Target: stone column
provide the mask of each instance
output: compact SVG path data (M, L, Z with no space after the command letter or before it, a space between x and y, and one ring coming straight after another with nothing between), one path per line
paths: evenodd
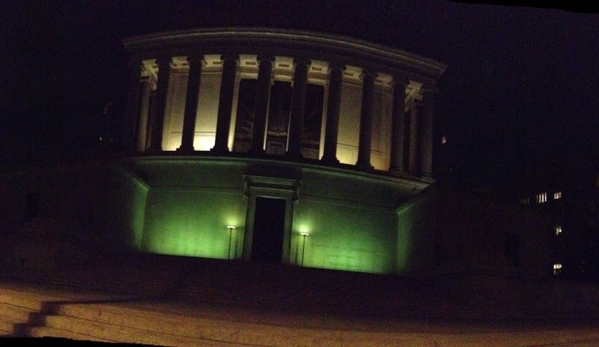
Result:
M137 152L144 152L147 147L147 139L148 125L150 109L151 82L149 77L145 77L141 82L140 86L139 111L139 120L137 130Z
M218 111L217 126L216 130L215 145L210 151L219 154L225 154L229 152L228 146L228 142L230 127L232 112L236 73L239 57L238 55L224 55L220 57L223 62L223 68L221 82Z
M336 156L336 149L338 134L339 118L343 71L345 70L345 66L337 63L329 63L329 85L327 106L326 121L324 151L322 159L323 162L329 164L338 164L339 161Z
M156 92L155 88L151 91L150 95L149 106L148 119L146 135L146 139L145 152L147 152L150 144L152 143L152 139L151 139L153 131L153 125L155 117Z
M128 82L127 80L128 87L127 100L123 130L121 147L126 152L132 152L135 148L135 140L136 128L139 122L138 118L140 82L141 74L141 59L137 58L132 58L128 65Z
M194 149L193 145L195 132L195 128L198 105L201 79L202 68L205 63L202 55L191 55L187 57L189 64L189 71L184 112L184 120L183 125L181 146L176 151L186 154L193 153Z
M255 102L252 141L250 149L250 153L256 155L260 155L264 154L264 142L268 112L272 77L272 68L275 58L272 56L258 56L259 66L258 78L256 88L256 98Z
M372 170L373 168L370 161L371 148L372 128L374 93L374 83L377 73L366 69L364 69L362 73L363 84L362 91L362 98L360 122L358 158L356 165L359 169L366 170Z
M305 112L305 101L307 85L307 74L310 61L304 58L296 58L294 61L295 69L294 73L292 97L292 106L289 133L289 140L288 149L286 155L290 158L302 158L301 150L301 146Z
M419 117L419 107L416 101L414 101L410 109L410 118L409 145L408 170L409 174L413 175L417 175L420 173L420 169L418 160L419 156L419 130L420 126Z
M404 78L395 76L394 78L393 95L392 127L391 150L391 156L390 171L402 172L404 171L403 162L404 127L405 107L405 93L408 80Z
M147 152L154 154L162 153L162 143L164 122L166 107L166 102L170 76L170 70L172 61L171 57L159 57L156 61L159 70L158 75L155 105L155 111L152 126L151 142Z
M432 178L433 141L434 131L433 127L434 125L434 97L436 93L436 87L432 84L424 84L422 88L422 106L420 132L421 130L420 139L420 170L422 176Z

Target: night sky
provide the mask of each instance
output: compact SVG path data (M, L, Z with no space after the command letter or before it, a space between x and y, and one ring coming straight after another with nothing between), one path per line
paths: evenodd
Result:
M437 159L460 182L472 182L476 185L500 186L514 177L521 168L539 160L566 162L594 159L599 153L599 142L596 135L599 125L599 14L566 11L562 9L414 0L404 1L241 1L18 1L0 0L0 35L2 39L0 85L1 99L0 156L6 161L73 155L95 150L99 134L110 133L118 143L119 125L124 110L126 54L120 40L126 36L171 29L233 25L297 28L335 33L362 38L432 58L447 64L448 68L440 82L436 110L436 132L447 135L448 143ZM111 104L107 117L102 114L109 100Z

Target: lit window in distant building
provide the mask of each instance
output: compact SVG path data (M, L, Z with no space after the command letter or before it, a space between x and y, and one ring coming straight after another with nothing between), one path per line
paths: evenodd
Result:
M562 195L561 191L557 191L559 192L555 192L553 196L553 199L556 200L561 199Z
M521 201L522 204L525 205L529 205L530 203L530 198L526 197L527 198L522 198Z
M556 275L560 274L562 270L562 264L560 263L557 263L553 264L553 274Z
M555 229L555 234L556 236L561 234L563 230L562 231L562 226L560 225L556 226L555 225L554 231Z
M547 202L547 194L548 193L544 192L536 195L536 202L539 204Z

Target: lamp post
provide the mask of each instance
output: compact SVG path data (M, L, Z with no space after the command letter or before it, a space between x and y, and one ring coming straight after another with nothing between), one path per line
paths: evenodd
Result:
M305 248L306 235L307 236L310 234L307 232L301 232L302 238L302 251L301 264L299 265L303 266L304 262Z
M236 227L232 225L228 225L227 228L228 232L229 230L229 235L228 252L228 258L226 259L231 259L230 251L231 251L232 233L236 228Z

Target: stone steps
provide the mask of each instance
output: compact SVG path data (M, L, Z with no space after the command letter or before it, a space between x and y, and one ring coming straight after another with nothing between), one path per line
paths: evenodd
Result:
M415 279L363 274L352 274L316 269L294 268L273 268L266 271L242 263L238 269L229 272L216 266L205 273L227 273L221 276L207 276L202 285L198 285L198 278L191 278L182 285L179 291L181 299L193 301L204 301L249 306L312 311L319 310L326 312L354 312L362 314L378 314L395 315L403 317L429 317L437 315L437 310L441 307L455 307L462 304L456 302L451 303L424 283Z
M282 346L281 342L291 338L301 343L296 346L304 345L305 331L291 329L283 327L275 328L263 325L196 318L190 319L186 316L134 310L105 305L69 304L62 304L57 310L60 314L39 314L27 324L18 324L15 328L16 335L23 337L54 337L80 340L175 346ZM268 333L263 332L268 329ZM98 315L99 310L102 314Z
M32 312L37 312L38 310L30 308L26 308L12 305L13 304L3 303L0 306L0 318L4 319L8 321L22 322L26 322L29 318Z
M23 326L19 328L20 336L46 336L95 341L115 341L115 336L118 336L118 342L125 343L148 344L170 346L291 346L338 346L357 342L361 346L396 346L399 341L391 336L375 341L369 339L359 332L351 332L304 327L293 327L292 322L264 323L236 321L202 317L199 311L195 314L158 312L145 309L118 306L109 304L75 304L63 303L50 308L51 313L41 314L35 319L37 326Z
M28 322L32 314L41 310L43 306L43 299L39 296L35 295L29 296L25 293L19 291L7 290L0 290L0 335L11 336L17 335L16 332L16 327L20 324L24 324Z
M22 282L0 283L0 336L63 338L77 340L172 346L283 346L287 347L314 346L446 346L465 345L458 341L459 335L439 325L434 339L419 328L413 331L406 327L415 316L425 318L420 326L428 327L433 318L471 318L480 313L476 309L448 300L425 281L409 278L333 272L324 270L275 266L258 267L252 264L196 259L165 259L174 270L171 274L159 265L163 275L151 276L154 262L161 263L160 258L150 257L146 260L124 261L126 272L106 266L104 270L90 265L80 279L71 279L69 287L38 286ZM132 268L139 269L139 294L131 294L131 290L116 290L127 281L119 283L119 275L128 276ZM145 287L165 278L173 282L159 284L164 288L171 288L167 295L150 300ZM472 346L487 345L490 336L483 330L470 336ZM511 341L515 344L519 336L501 333L501 342ZM546 341L541 333L527 337L531 341ZM103 281L115 281L103 284L113 290L99 293ZM79 283L81 289L75 289L72 283ZM386 327L387 321L394 327Z
M36 338L47 337L60 338L64 339L85 341L104 342L117 342L114 340L112 340L97 338L91 335L81 334L68 330L43 326L38 326L27 324L19 324L15 326L15 337L31 337Z
M273 265L220 260L166 256L151 254L117 254L80 264L67 264L57 273L42 272L34 276L37 282L85 289L92 289L147 298L167 298L190 302L238 305L242 306L330 313L351 313L363 315L383 315L402 318L476 318L483 313L463 303L449 299L424 280L359 273L353 273L287 266L279 264Z
M13 336L14 332L15 321L10 318L8 318L0 316L0 336Z

